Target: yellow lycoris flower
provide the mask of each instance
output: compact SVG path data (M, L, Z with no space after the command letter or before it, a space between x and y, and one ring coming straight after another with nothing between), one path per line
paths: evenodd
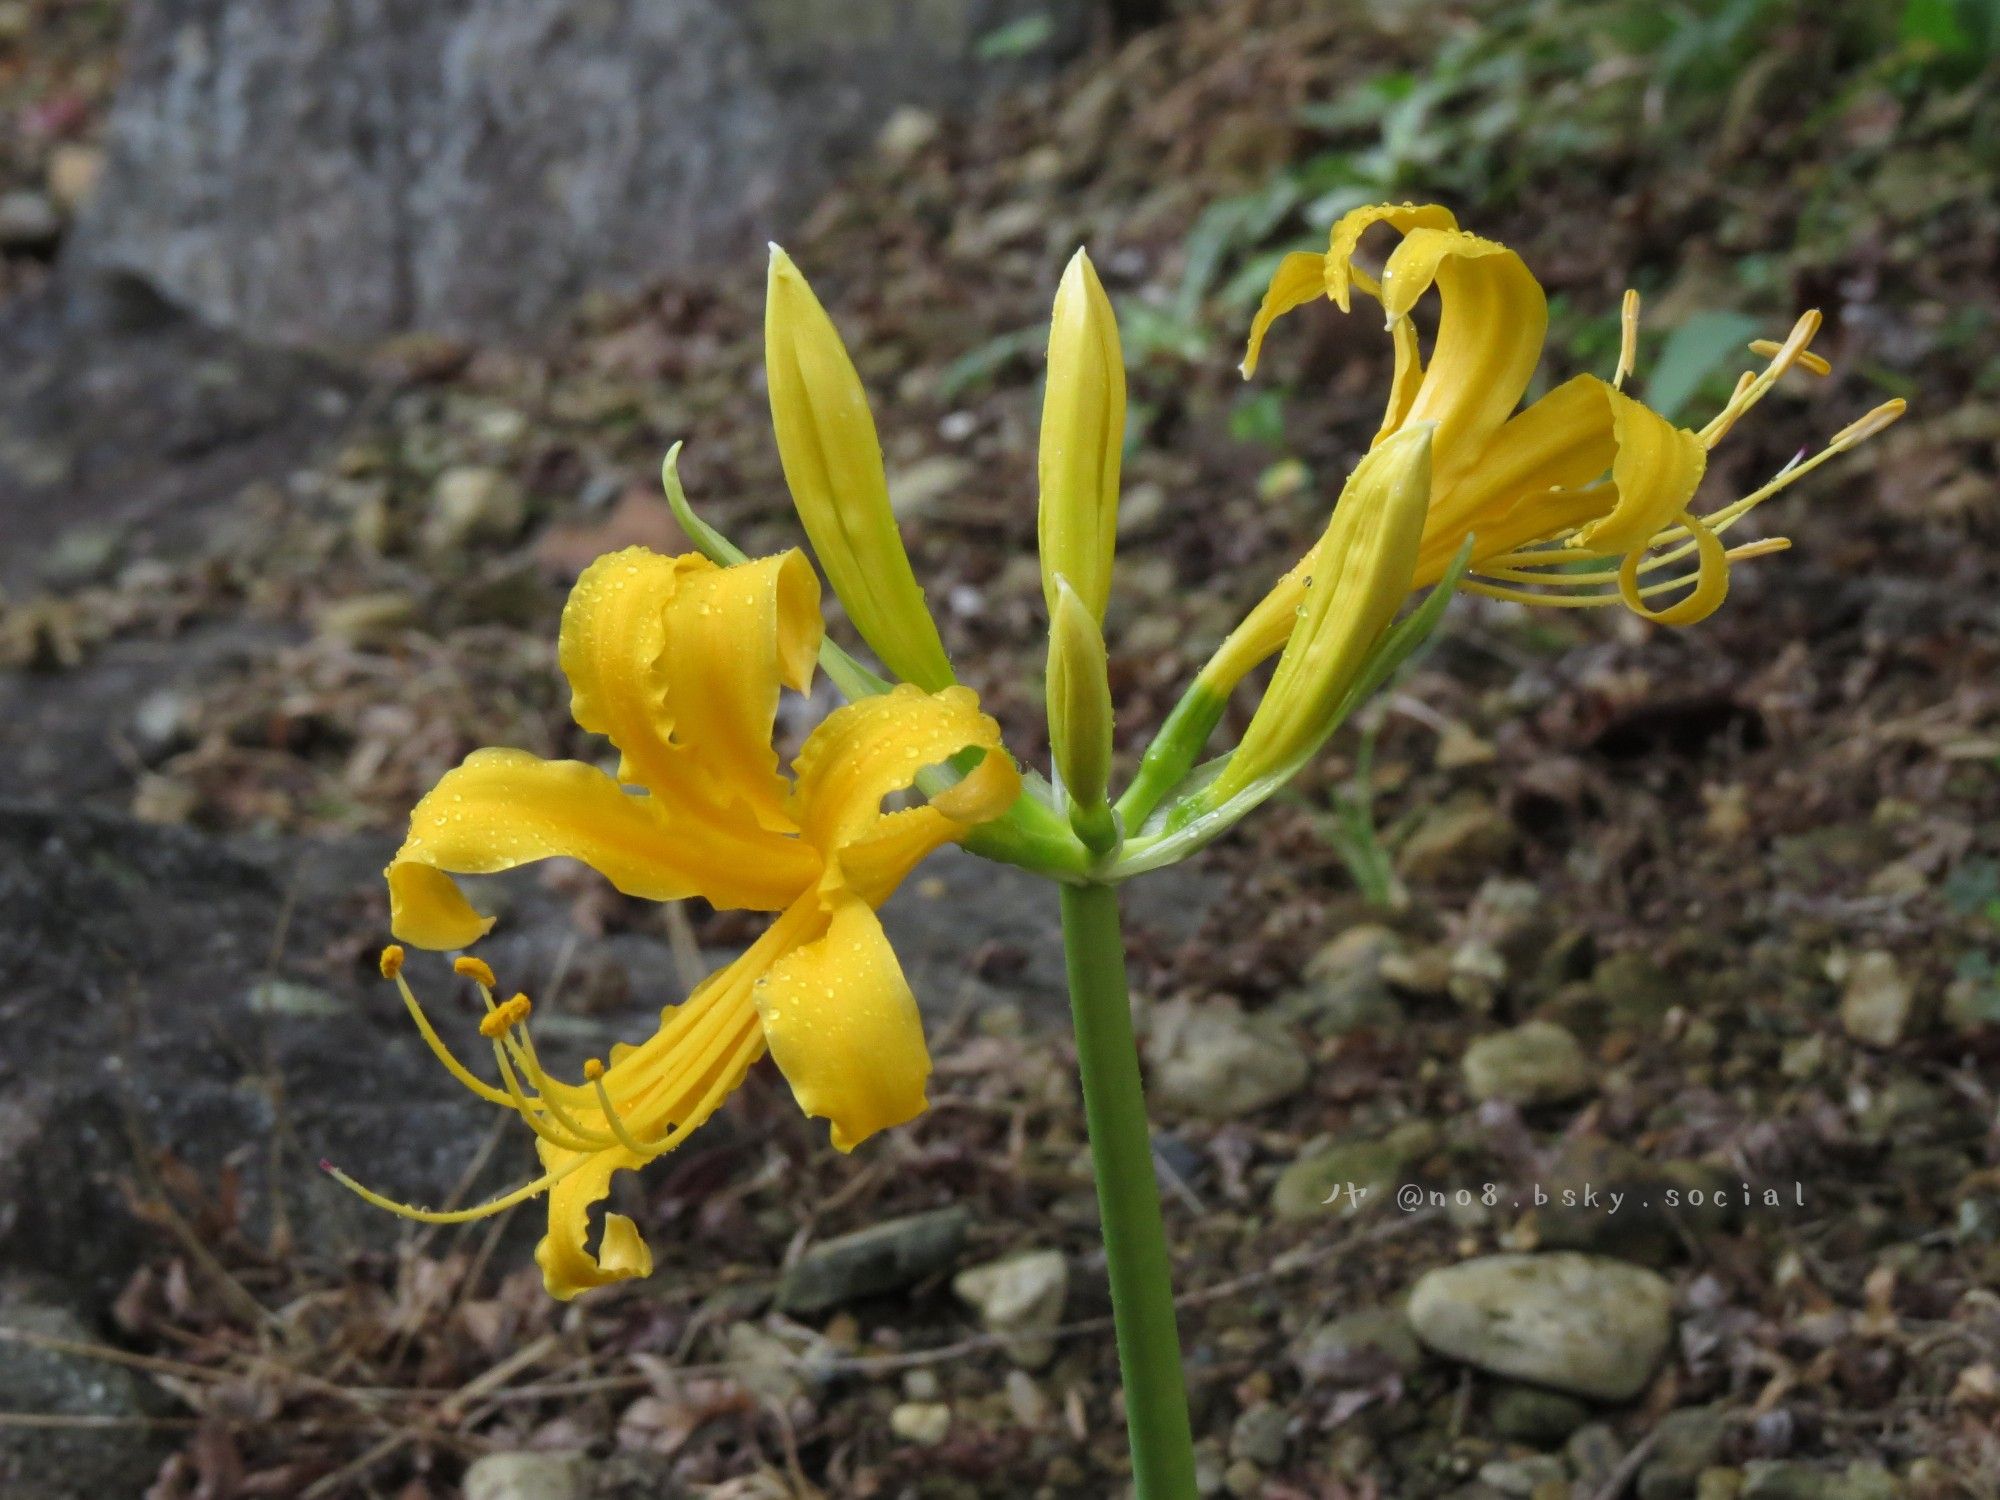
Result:
M1444 207L1407 204L1357 208L1333 226L1328 252L1291 254L1281 263L1253 323L1242 371L1252 374L1265 336L1277 317L1324 296L1347 311L1356 287L1382 305L1393 341L1396 368L1377 444L1414 423L1435 424L1430 507L1413 582L1419 588L1438 581L1468 535L1476 538L1465 588L1518 602L1575 607L1621 603L1659 624L1685 625L1707 617L1725 598L1729 562L1783 549L1784 538L1727 549L1720 536L1761 502L1901 416L1903 402L1888 402L1755 492L1700 517L1689 509L1713 445L1795 365L1824 375L1829 366L1807 349L1821 322L1816 311L1802 316L1781 346L1760 341L1752 350L1769 358L1765 370L1744 374L1726 408L1699 430L1681 429L1620 390L1636 353L1637 298L1627 294L1622 354L1612 383L1580 375L1516 412L1541 355L1547 324L1546 296L1517 254L1463 230ZM1315 547L1245 619L1201 674L1204 690L1221 696L1286 642L1319 559ZM1378 281L1353 264L1361 236L1379 223L1401 235ZM1433 287L1439 295L1436 334L1428 362L1422 355L1411 311ZM1685 596L1657 610L1647 601L1682 588ZM1655 577L1692 557L1692 567Z
M656 1035L587 1066L579 1084L551 1078L528 1037L526 996L495 1004L492 971L477 958L458 961L485 997L500 1086L478 1079L446 1050L401 976L401 949L383 958L426 1040L455 1077L482 1098L517 1112L536 1135L545 1174L493 1203L449 1214L403 1208L346 1180L371 1201L432 1222L471 1219L547 1192L549 1225L536 1257L555 1297L650 1271L651 1256L630 1220L608 1214L598 1251L587 1248L587 1216L618 1170L634 1170L677 1145L718 1106L768 1048L807 1115L829 1119L833 1145L842 1150L923 1110L929 1065L916 1005L874 912L925 855L1005 810L1020 793L1020 776L971 690L953 686L932 694L907 684L836 710L814 731L784 777L771 738L781 688L807 689L822 633L819 584L799 551L729 567L633 548L598 559L579 580L564 611L559 650L577 724L610 740L622 758L616 779L593 766L503 749L478 750L422 799L387 874L395 936L423 948L462 948L491 928L450 877L492 873L555 855L581 859L627 894L664 901L699 895L715 905L780 913L751 949L665 1012ZM923 805L885 814L882 800L967 749L987 752L964 779Z

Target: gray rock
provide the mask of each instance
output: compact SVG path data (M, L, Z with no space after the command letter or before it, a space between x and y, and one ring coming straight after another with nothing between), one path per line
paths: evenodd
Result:
M1896 1500L1906 1492L1902 1483L1878 1464L1859 1459L1838 1472L1817 1465L1795 1461L1753 1461L1744 1468L1738 1500Z
M1246 1015L1229 1002L1177 1000L1156 1008L1146 1046L1151 1071L1148 1082L1165 1110L1211 1119L1233 1119L1284 1099L1302 1088L1309 1074L1309 1058L1283 1026L1266 1017Z
M810 1247L786 1275L777 1296L780 1310L797 1315L821 1312L869 1296L894 1291L949 1269L961 1253L969 1220L964 1208L953 1207L889 1220Z
M1479 1469L1479 1480L1501 1494L1527 1500L1550 1492L1552 1486L1558 1494L1566 1494L1568 1474L1561 1460L1545 1454L1528 1458L1492 1460Z
M957 106L985 82L1058 57L1084 40L1089 0L982 0L965 6L920 0L494 0L445 7L420 0L365 0L283 13L255 0L154 0L133 9L102 179L76 231L78 263L133 274L215 323L289 341L351 341L403 330L504 334L538 327L587 290L627 288L661 273L756 250L810 202L836 164L865 149L897 105ZM998 25L1031 11L1055 21L1048 43L1023 64L982 61L978 43Z
M1374 1308L1347 1314L1308 1331L1293 1343L1291 1358L1303 1377L1342 1386L1366 1386L1391 1377L1408 1377L1422 1365L1425 1356L1405 1314L1397 1308Z
M1011 1336L1006 1348L1009 1357L1025 1368L1036 1368L1047 1363L1054 1353L1054 1341L1041 1336L1060 1322L1068 1287L1068 1268L1065 1256L1057 1250L1031 1250L965 1270L953 1278L953 1290L960 1299L978 1311L983 1328L990 1333Z
M483 1455L468 1468L463 1481L465 1500L585 1500L590 1493L593 1465L585 1454L574 1452L502 1452Z
M1911 1027L1917 994L1911 982L1903 975L1893 955L1880 949L1862 953L1853 963L1843 988L1839 1009L1840 1024L1850 1037L1872 1048L1890 1048L1901 1042Z
M526 497L514 479L503 471L480 465L463 465L445 470L435 482L423 528L423 543L428 550L441 553L454 551L474 543L507 541L520 531L527 518Z
M894 1407L890 1414L890 1427L895 1436L918 1446L933 1447L943 1442L949 1434L952 1422L952 1410L949 1405L937 1402L904 1402Z
M1489 1421L1495 1435L1508 1440L1541 1446L1560 1444L1588 1420L1591 1411L1581 1402L1561 1393L1530 1386L1504 1383L1492 1396L1489 1408Z
M375 845L225 845L198 835L75 807L0 804L0 1027L10 1039L0 1063L0 1264L58 1278L67 1297L92 1308L121 1285L152 1238L120 1188L133 1172L128 1119L151 1147L174 1154L207 1179L231 1161L241 1173L246 1234L260 1234L279 1193L296 1232L330 1256L395 1245L403 1227L313 1170L323 1155L396 1195L436 1203L464 1175L490 1117L436 1066L389 987L363 972L302 972L283 957L273 973L268 944L289 906L292 953L312 953L354 928L353 894L377 891L384 850ZM519 1180L533 1158L518 1141L469 1190L479 1195ZM264 1004L293 985L324 992L306 1007ZM528 1215L508 1240L508 1253L523 1253L536 1232ZM284 1082L278 1090L262 1076L267 1066Z
M1426 883L1464 883L1488 873L1511 855L1518 840L1512 821L1485 799L1466 796L1431 810L1412 832L1398 855L1398 870L1408 880Z
M1288 1444L1287 1418L1282 1408L1268 1401L1255 1403L1243 1410L1232 1425L1229 1446L1230 1457L1272 1469L1283 1462Z
M98 1342L93 1333L65 1308L45 1300L32 1288L12 1284L0 1287L0 1411L116 1421L149 1416L143 1384L123 1367L4 1338L7 1331L73 1342ZM88 1428L0 1427L0 1491L11 1500L94 1500L106 1496L138 1495L145 1491L159 1467L161 1452L155 1435L141 1428L113 1426Z
M1639 1472L1637 1487L1640 1500L1692 1500L1702 1473L1716 1464L1729 1429L1725 1414L1717 1407L1698 1407L1669 1412L1658 1422L1651 1456Z
M1745 1466L1742 1486L1739 1492L1740 1500L1834 1500L1836 1477L1825 1469L1804 1462L1763 1460L1751 1462Z
M1435 1149L1438 1130L1427 1122L1417 1121L1401 1126L1379 1140L1338 1143L1305 1153L1283 1170L1273 1187L1272 1210L1281 1220L1298 1221L1330 1216L1342 1217L1386 1206L1408 1167Z
M1575 1037L1562 1027L1548 1021L1530 1021L1514 1029L1475 1040L1463 1056L1462 1067L1468 1092L1478 1101L1499 1100L1525 1106L1561 1103L1586 1095L1593 1086L1592 1070Z
M0 251L41 251L52 248L62 233L62 216L55 203L42 193L31 189L17 189L0 194Z
M1281 1001L1281 1012L1289 1019L1297 1019L1326 1034L1344 1034L1367 1027L1393 1024L1402 1012L1383 973L1384 960L1403 951L1404 943L1394 931L1378 924L1366 923L1351 927L1321 948L1305 966L1300 986Z
M1487 1371L1593 1399L1615 1402L1632 1399L1650 1382L1672 1338L1671 1289L1657 1273L1602 1258L1559 1253L1490 1255L1429 1272L1413 1288L1408 1310L1414 1332L1430 1349Z
M1619 1465L1625 1454L1625 1447L1610 1426L1599 1422L1592 1422L1578 1428L1564 1444L1564 1454L1579 1483L1586 1486L1599 1486Z

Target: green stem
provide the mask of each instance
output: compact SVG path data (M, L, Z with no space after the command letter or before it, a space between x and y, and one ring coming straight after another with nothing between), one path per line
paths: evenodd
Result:
M1130 1010L1117 894L1113 887L1095 884L1061 887L1060 898L1077 1049L1103 1231L1134 1474L1135 1500L1194 1500L1194 1460L1171 1285L1171 1277Z
M1135 835L1165 797L1188 775L1227 707L1227 698L1197 678L1166 718L1143 757L1135 777L1116 805L1127 835Z

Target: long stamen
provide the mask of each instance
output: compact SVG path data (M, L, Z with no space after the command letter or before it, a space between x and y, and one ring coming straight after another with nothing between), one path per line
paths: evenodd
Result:
M1597 593L1536 592L1526 588L1511 588L1484 581L1495 577L1503 583L1513 582L1543 585L1555 590L1567 589L1572 582L1584 584L1617 583L1618 570L1604 570L1583 574L1535 577L1511 573L1492 574L1482 567L1480 574L1467 579L1461 587L1488 597L1526 604L1564 608L1602 607L1624 602L1624 595L1615 588ZM1790 538L1771 538L1741 545L1722 554L1728 562L1745 561L1791 549ZM1697 581L1699 570L1663 580L1657 580L1633 591L1640 597L1653 597Z
M634 1116L651 1100L651 1111L671 1122L673 1095L692 1080L699 1079L714 1062L719 1041L727 1045L727 1029L733 1019L741 1019L724 995L718 993L695 1025L687 1029L672 1051L642 1069L621 1069L637 1081L619 1101L622 1116Z
M525 1025L521 1025L518 1030L505 1033L502 1039L535 1092L536 1102L563 1128L595 1149L606 1149L614 1143L614 1137L585 1126L570 1113L559 1098L559 1087L542 1066Z
M1514 565L1496 567L1489 564L1480 564L1477 577L1494 581L1544 585L1566 589L1579 585L1613 584L1620 574L1620 567L1558 572L1554 574L1528 566ZM1788 549L1792 542L1787 538L1768 538L1742 544L1727 551L1724 555L1729 562L1747 560ZM1698 551L1699 543L1690 539L1675 546L1668 552L1649 557L1637 565L1637 573L1653 573ZM1650 592L1658 592L1672 584L1652 585ZM1722 527L1711 525L1710 532L1720 531ZM1572 560L1577 554L1560 554Z
M542 1194L561 1182L592 1158L579 1154L572 1161L499 1197L472 1208L448 1211L432 1210L404 1204L366 1187L327 1161L321 1160L320 1167L327 1175L372 1205L405 1218L431 1224L454 1224L470 1222L493 1216Z
M1799 318L1785 341L1771 357L1764 371L1739 384L1729 403L1697 434L1705 447L1715 447L1741 417L1756 405L1789 368L1798 362L1821 326L1823 316L1816 310L1809 310Z
M589 1153L609 1144L608 1139L596 1144L587 1139L558 1129L543 1118L541 1110L526 1094L505 1047L497 1038L493 1048L497 1066L507 1085L511 1105L537 1137L562 1150Z
M1732 527L1748 513L1838 455L1880 433L1904 415L1908 404L1900 397L1881 404L1836 434L1824 449L1810 456L1795 455L1763 486L1707 515L1702 521L1709 533L1719 535ZM1547 543L1497 554L1479 564L1479 575L1504 581L1542 581L1518 577L1519 572L1543 567L1559 558L1566 562L1612 555L1601 553L1581 553L1561 547L1565 537L1557 536ZM1654 556L1639 565L1639 572L1651 572L1698 549L1699 544L1686 527L1677 523L1657 532L1646 550L1672 546L1675 550ZM1606 582L1617 575L1597 571L1569 575L1579 581ZM1764 554L1739 548L1726 554L1731 560Z
M507 1089L508 1103L538 1137L563 1150L592 1151L612 1145L611 1137L584 1128L568 1116L548 1093L546 1075L536 1066L527 1066L535 1092L532 1098L524 1088L509 1055L522 1056L514 1037L516 1027L524 1040L527 1036L525 1024L533 1005L524 993L496 1005L491 988L480 973L467 973L475 980L488 1011L480 1023L480 1032L492 1042L496 1063ZM562 1129L558 1129L542 1117L544 1113L553 1116Z
M1635 369L1638 350L1640 307L1640 296L1636 289L1627 289L1624 295L1621 310L1621 343L1620 352L1612 383L1614 389L1622 389L1622 385Z
M513 1107L506 1094L473 1075L453 1054L436 1032L401 972L404 950L393 945L384 951L381 962L382 973L396 984L407 1009L423 1039L438 1060L455 1079L481 1099L506 1107Z
M621 1147L644 1160L653 1159L663 1148L643 1145L631 1135L621 1116L613 1104L604 1082L605 1067L600 1060L594 1058L586 1061L583 1071L586 1079L595 1090L601 1111Z

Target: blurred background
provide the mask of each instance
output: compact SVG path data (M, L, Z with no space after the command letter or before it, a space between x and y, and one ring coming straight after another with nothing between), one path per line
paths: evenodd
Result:
M933 1111L844 1159L764 1070L692 1144L619 1190L659 1255L653 1279L557 1307L528 1259L535 1209L466 1230L410 1232L319 1177L321 1156L411 1200L470 1202L525 1174L529 1151L430 1064L372 963L387 926L378 872L415 797L474 746L601 756L569 723L554 638L567 583L604 549L685 546L657 488L673 440L696 506L753 553L795 545L760 375L764 241L780 237L826 301L869 385L907 538L954 657L1024 758L1042 753L1033 455L1048 304L1064 261L1087 244L1117 305L1133 394L1109 645L1128 758L1236 617L1315 535L1387 392L1381 329L1322 305L1286 320L1251 386L1234 369L1269 268L1356 204L1416 197L1521 250L1552 298L1546 382L1613 365L1623 288L1646 294L1638 393L1691 422L1724 400L1753 340L1822 308L1830 379L1794 377L1717 451L1706 494L1719 504L1892 394L1910 417L1759 514L1795 550L1738 568L1726 609L1696 630L1460 599L1431 651L1291 794L1194 865L1132 889L1138 989L1206 1493L1271 1500L1919 1497L2000 1495L2000 591L1999 14L1988 0L1376 0L660 0L0 0L0 1486L10 1498L1116 1496L1124 1455L1103 1275L1047 890L960 858L928 865L885 915L932 1022ZM485 889L502 983L534 992L546 1048L571 1066L649 1019L757 931L742 916L627 903L582 871L545 866ZM452 1035L474 1018L436 959L410 971ZM1496 1299L1540 1316L1467 1338ZM789 705L788 744L830 703Z

